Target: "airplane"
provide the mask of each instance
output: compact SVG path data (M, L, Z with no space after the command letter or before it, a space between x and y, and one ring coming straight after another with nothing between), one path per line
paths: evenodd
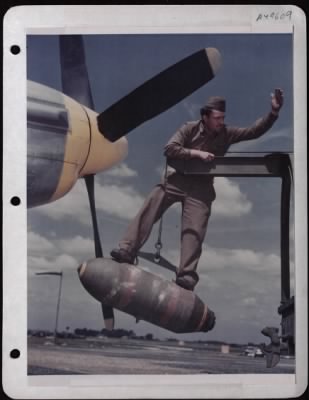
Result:
M32 81L28 81L27 102L27 207L31 208L56 201L70 191L79 178L84 178L87 189L92 221L96 259L103 259L103 253L98 229L95 204L94 183L95 174L105 171L122 161L128 153L128 142L125 136L134 129L146 121L153 118L176 104L215 77L221 63L221 55L216 48L205 48L194 53L164 70L144 83L100 113L96 113L89 80L83 35L60 35L59 40L62 92ZM112 306L101 303L106 329L114 329L114 315ZM204 323L207 309L200 306ZM196 302L195 296L189 301Z

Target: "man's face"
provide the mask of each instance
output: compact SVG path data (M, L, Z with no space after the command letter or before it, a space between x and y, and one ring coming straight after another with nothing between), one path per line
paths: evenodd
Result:
M225 113L220 111L214 110L212 110L210 114L207 116L208 115L203 115L203 120L205 124L207 129L211 132L218 133L224 126Z

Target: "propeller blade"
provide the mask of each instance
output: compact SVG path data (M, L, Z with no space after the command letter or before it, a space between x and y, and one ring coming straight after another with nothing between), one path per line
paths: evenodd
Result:
M80 103L92 109L94 109L93 99L91 90L86 62L85 52L83 38L81 35L60 35L59 38L60 58L61 72L61 76L63 93L78 101Z
M99 130L107 139L113 142L115 141L146 121L163 112L177 103L214 78L215 75L221 64L221 56L218 50L214 48L206 48L195 53L166 69L137 88L97 116Z
M84 176L86 185L89 201L91 213L93 230L94 235L95 251L96 258L103 258L103 252L100 239L97 221L96 210L95 206L94 185L94 174ZM106 329L111 330L114 328L114 315L113 308L105 305L101 303L103 316Z
M94 104L90 86L85 54L84 43L81 35L59 35L59 41L61 72L62 88L64 93L84 105L94 110ZM103 257L103 253L100 240L96 214L94 194L94 175L87 175L85 178L91 212L95 247L95 254L97 258ZM101 304L106 329L112 330L114 326L114 313L112 308Z

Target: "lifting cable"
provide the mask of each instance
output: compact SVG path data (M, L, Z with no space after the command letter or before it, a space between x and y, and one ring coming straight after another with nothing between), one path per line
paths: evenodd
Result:
M162 235L163 225L163 213L162 213L159 224L158 235L157 242L155 243L155 247L156 251L154 257L154 261L155 263L159 263L161 259L161 255L160 253L163 246L161 239ZM167 159L166 159L164 176L163 183L163 188L165 193L166 193L167 179L167 174L168 166ZM161 207L163 208L163 201Z

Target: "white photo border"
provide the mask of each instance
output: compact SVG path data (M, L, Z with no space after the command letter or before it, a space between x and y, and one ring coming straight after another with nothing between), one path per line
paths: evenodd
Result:
M305 223L307 212L306 196L307 190L306 116L307 112L306 91L306 20L302 10L292 5L240 5L211 6L207 5L152 5L102 6L22 6L9 9L4 19L4 76L3 81L4 97L3 174L3 288L3 387L8 396L15 398L66 398L70 399L85 398L92 399L103 398L263 398L298 397L306 387L308 370L307 361L307 227ZM44 34L82 33L87 34L124 33L292 33L294 38L294 78L294 112L295 186L295 248L296 275L295 279L296 293L296 374L290 375L192 375L185 382L181 376L157 376L155 380L150 376L143 376L142 380L137 376L114 375L100 376L96 375L82 376L71 375L63 376L27 376L27 256L26 163L27 146L26 133L26 40L27 34ZM12 45L18 45L22 51L17 55L13 55L10 50ZM17 195L21 200L20 206L13 206L10 199ZM12 349L20 350L20 357L16 359L9 357Z

